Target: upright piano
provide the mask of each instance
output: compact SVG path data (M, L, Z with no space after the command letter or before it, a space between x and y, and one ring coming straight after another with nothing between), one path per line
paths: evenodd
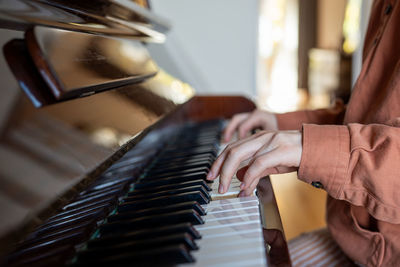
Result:
M217 193L218 182L210 183L205 177L213 161L224 146L219 140L226 122L234 113L250 111L256 107L252 102L241 96L196 96L190 85L178 80L159 68L146 48L147 43L163 43L170 24L152 13L148 1L134 0L5 0L0 2L0 34L3 53L0 62L1 79L0 152L0 266L86 266L99 265L120 266L290 266L286 243L272 187L268 177L262 178L253 197L238 198L239 181L234 180L227 193L222 195Z

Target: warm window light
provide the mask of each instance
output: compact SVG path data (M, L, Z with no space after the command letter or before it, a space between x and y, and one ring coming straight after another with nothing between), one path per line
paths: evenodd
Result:
M297 0L263 0L261 4L259 24L259 68L258 91L259 92L258 103L259 107L275 112L281 112L290 111L296 109L298 100L297 91L297 58L298 36L298 4Z
M357 48L360 42L360 16L361 4L362 4L361 0L349 0L346 7L345 16L343 26L343 32L344 38L343 47L343 51L348 54L352 54Z

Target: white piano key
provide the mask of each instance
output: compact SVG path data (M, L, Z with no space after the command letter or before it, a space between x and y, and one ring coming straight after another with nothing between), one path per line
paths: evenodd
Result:
M201 247L204 248L195 252L198 253L206 253L214 251L223 250L227 250L230 248L236 248L246 246L258 246L258 247L263 243L262 239L259 235L254 237L250 238L239 239L227 241L224 241L225 239L219 237L221 242L210 242L210 240L206 239L202 239L197 242L197 244L201 244L201 245L205 244L206 245ZM222 243L225 246L221 246Z
M249 203L258 203L254 205L258 205L259 202L257 197L253 196L249 197L236 198L228 199L214 200L210 202L210 203L203 206L205 209L209 209L215 207L219 207L227 205L232 205L236 204L244 206L248 205L246 204Z
M201 233L202 237L202 240L206 240L216 238L218 238L226 240L231 236L235 236L239 235L246 238L251 238L258 237L262 235L261 231L258 230L258 226L254 225L255 228L251 230L247 229L236 229L235 231L231 231L231 229L225 229L221 231L220 229L216 230L214 229L206 230Z
M240 233L235 231L235 235L231 234L224 236L212 235L214 236L203 235L203 238L195 242L200 246L212 246L215 244L225 245L234 244L240 244L246 241L251 241L256 244L258 245L263 243L263 239L260 232L255 231L251 232L247 231L247 232Z
M256 214L259 214L259 208L257 207L251 207L239 208L235 209L234 207L226 210L215 210L217 209L211 210L207 210L207 215L202 217L204 218L202 219L209 221L214 220L218 220L222 218L228 218L236 217L240 216L240 217L244 216L248 216Z
M212 190L210 195L213 200L230 198L235 197L239 194L241 190L240 187L241 182L235 178L234 178L229 186L229 187L226 193L222 194L221 194L218 192L219 182L217 179L213 184L212 182L211 188Z
M225 252L211 253L204 255L198 254L194 254L196 261L192 266L245 266L245 263L252 259L251 261L254 266L266 266L265 257L265 253L262 248L262 245L257 248L253 248L241 247L237 249L233 250L225 250Z

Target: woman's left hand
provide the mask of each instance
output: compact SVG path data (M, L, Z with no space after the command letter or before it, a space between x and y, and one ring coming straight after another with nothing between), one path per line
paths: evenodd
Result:
M302 149L302 133L299 131L279 131L275 132L267 131L261 131L251 136L228 145L218 157L212 166L207 177L208 180L213 180L220 176L219 194L227 191L233 176L237 172L237 176L242 182L240 187L241 191L240 196L248 196L253 192L261 178L271 174L285 173L297 170L300 164ZM239 165L245 160L249 160L248 165L238 171Z

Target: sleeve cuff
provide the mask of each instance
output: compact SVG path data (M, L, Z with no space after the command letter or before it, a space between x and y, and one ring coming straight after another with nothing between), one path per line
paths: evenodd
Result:
M303 148L301 161L298 173L299 179L310 184L320 183L330 196L335 198L339 198L342 191L343 186L346 182L347 172L350 155L350 136L347 126L325 125L303 124Z

